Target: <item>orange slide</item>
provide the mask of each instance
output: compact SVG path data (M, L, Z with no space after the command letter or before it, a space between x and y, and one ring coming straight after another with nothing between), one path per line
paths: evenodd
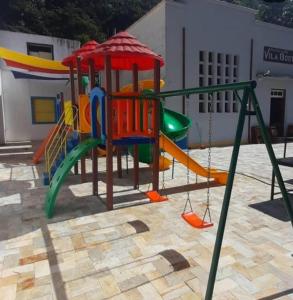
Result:
M208 170L199 164L194 160L190 157L175 144L166 136L162 133L161 132L160 139L160 148L165 151L167 152L178 161L187 167L193 172L198 175L204 177L208 177L209 173ZM227 180L228 174L227 172L220 172L214 169L211 169L210 176L210 177L215 179L215 181L221 184L226 184Z
M42 142L40 146L38 148L34 154L33 159L34 160L32 160L34 164L38 164L40 162L41 158L44 154L47 143L51 136L54 135L58 128L57 124L50 129L50 130L47 136Z

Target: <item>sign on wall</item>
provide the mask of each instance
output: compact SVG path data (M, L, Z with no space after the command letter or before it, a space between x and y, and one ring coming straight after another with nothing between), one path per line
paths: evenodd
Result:
M264 53L263 57L264 61L268 61L273 62L288 64L293 64L293 52L292 50L288 50L270 47L265 46L264 49Z

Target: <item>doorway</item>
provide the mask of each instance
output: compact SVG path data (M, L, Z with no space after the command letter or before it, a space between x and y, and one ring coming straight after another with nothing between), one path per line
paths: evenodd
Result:
M284 136L285 111L286 101L285 94L286 91L282 89L272 89L271 91L270 112L270 128L276 130L276 135L279 136Z

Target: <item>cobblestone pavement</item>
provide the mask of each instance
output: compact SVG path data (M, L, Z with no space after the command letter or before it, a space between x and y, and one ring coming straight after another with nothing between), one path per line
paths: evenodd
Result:
M170 200L150 205L143 192L149 189L150 172L146 165L141 165L140 182L140 191L132 191L132 171L127 175L124 170L123 179L118 179L115 172L115 210L107 212L105 206L105 158L99 159L100 178L99 187L101 200L91 195L91 177L88 173L88 182L81 184L79 176L69 176L58 197L55 217L49 221L45 218L43 208L46 190L41 181L43 165L33 166L31 162L31 148L15 149L0 148L0 299L60 300L93 299L202 299L204 296L224 191L224 187L211 188L211 210L214 226L204 230L194 229L180 217L186 198L186 168L175 162L175 178L171 179L171 169L165 172L165 191ZM240 155L228 217L214 295L214 299L293 299L293 230L281 206L277 187L274 203L269 203L270 196L271 168L264 145L249 145L241 147ZM212 165L221 169L228 169L232 147L212 148ZM207 189L190 191L191 200L195 211L199 214L204 213ZM293 188L293 169L281 167L288 189ZM191 155L202 163L207 165L207 150L192 150ZM273 145L278 157L282 156L282 145ZM293 153L293 143L288 148L288 154ZM196 177L191 173L190 182L195 183ZM88 170L91 163L87 160Z

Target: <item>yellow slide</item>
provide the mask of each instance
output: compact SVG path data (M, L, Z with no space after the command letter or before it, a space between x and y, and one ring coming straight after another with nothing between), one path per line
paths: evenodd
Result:
M167 152L178 161L187 167L193 172L198 175L204 177L208 177L209 173L207 169L203 167L185 153L175 144L166 136L162 133L161 132L160 139L160 148L163 150ZM214 169L211 169L210 176L210 177L215 179L215 181L221 184L226 184L227 180L228 174L227 172L220 172Z

